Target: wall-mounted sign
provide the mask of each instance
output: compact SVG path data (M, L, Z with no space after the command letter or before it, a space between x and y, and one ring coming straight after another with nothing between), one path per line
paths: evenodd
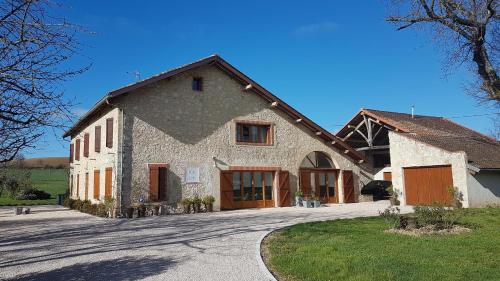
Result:
M198 183L200 182L199 178L200 174L200 170L199 167L188 167L186 168L185 179L186 183Z

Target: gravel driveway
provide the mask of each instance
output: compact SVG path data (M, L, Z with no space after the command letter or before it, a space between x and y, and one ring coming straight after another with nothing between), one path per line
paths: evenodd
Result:
M0 279L33 280L197 280L269 280L258 259L258 242L261 237L273 229L302 222L376 215L381 210L388 206L388 202L381 201L373 203L361 203L329 206L315 209L293 208L294 207L229 211L205 214L151 217L132 220L120 219L103 219L55 206L42 206L32 208L33 214L14 216L12 207L0 209Z

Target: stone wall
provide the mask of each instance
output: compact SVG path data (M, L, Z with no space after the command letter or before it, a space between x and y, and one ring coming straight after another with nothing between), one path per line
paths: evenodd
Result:
M449 152L439 148L417 141L402 134L390 131L389 133L392 179L393 186L400 196L402 204L406 204L405 196L403 170L404 167L432 166L441 165L452 165L452 170L453 184L463 193L464 197L463 207L468 207L467 168L467 158L465 152Z
M147 199L149 190L148 163L169 163L167 200L174 205L183 197L197 195L202 196L210 194L216 198L215 209L219 208L220 189L219 184L220 171L232 166L278 166L290 172L290 181L292 193L297 190L299 165L305 156L312 151L323 151L331 157L336 167L342 170L353 170L355 175L355 191L359 193L358 185L362 177L366 183L368 175L360 175L358 166L349 158L329 145L304 126L295 122L279 110L270 107L270 104L254 93L243 91L243 86L215 67L205 66L185 74L174 77L137 90L113 101L124 113L123 142L123 185L124 205L136 202L142 197ZM266 121L274 123L274 144L269 146L239 145L235 144L235 120ZM187 167L198 167L200 171L200 183L185 183L185 171ZM191 87L192 77L203 77L203 92L193 91ZM340 200L342 200L342 178L340 174L339 183Z

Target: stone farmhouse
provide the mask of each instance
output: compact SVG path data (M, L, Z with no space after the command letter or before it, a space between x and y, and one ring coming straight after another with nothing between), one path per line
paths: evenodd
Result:
M301 190L307 196L315 195L324 203L345 203L356 202L364 184L390 170L396 187L406 199L402 182L406 167L443 165L453 171L453 181L446 184L458 184L465 194L465 205L475 201L471 186L479 186L483 181L474 176L468 177L470 173L483 174L482 165L469 164L470 153L447 151L416 139L406 127L394 126L380 118L372 117L374 123L383 125L383 131L368 148L361 146L359 118L355 117L336 136L324 129L255 82L216 54L209 57L157 75L108 93L63 135L70 138L70 193L72 198L88 199L94 202L100 201L109 196L116 199L118 212L128 206L144 202L158 202L175 206L184 197L212 195L216 198L215 210L291 206L294 191ZM493 195L484 190L477 198L478 202L498 202L498 173L500 165L493 164L492 178L485 176L494 184L486 187ZM420 162L404 162L410 148L417 154L422 153L419 146L431 146L442 154L445 161L436 157L419 156ZM400 166L379 169L389 161ZM491 144L500 147L497 141L488 139ZM495 163L500 163L500 157L492 156ZM385 156L378 157L379 151L385 151ZM412 203L408 192L408 200L401 203ZM390 138L390 158L388 152ZM358 128L349 132L353 126Z

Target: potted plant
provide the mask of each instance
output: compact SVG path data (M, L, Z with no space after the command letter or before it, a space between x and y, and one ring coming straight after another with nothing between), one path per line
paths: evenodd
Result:
M299 190L295 192L295 198L296 206L299 207L303 205L303 192Z
M396 206L400 205L400 201L398 199L398 195L396 191L394 189L392 185L391 185L386 188L388 189L386 189L390 196L389 199L392 206Z
M183 208L184 213L186 213L186 214L190 213L190 209L192 202L193 201L189 198L184 198L181 200L181 204Z
M215 202L215 198L211 195L210 195L203 197L202 201L205 206L206 211L209 212L213 212L213 203Z
M195 196L192 202L194 211L194 213L199 213L201 208L202 200L202 199L197 196Z
M321 204L318 197L316 196L312 196L311 199L313 207L316 208L320 207Z

